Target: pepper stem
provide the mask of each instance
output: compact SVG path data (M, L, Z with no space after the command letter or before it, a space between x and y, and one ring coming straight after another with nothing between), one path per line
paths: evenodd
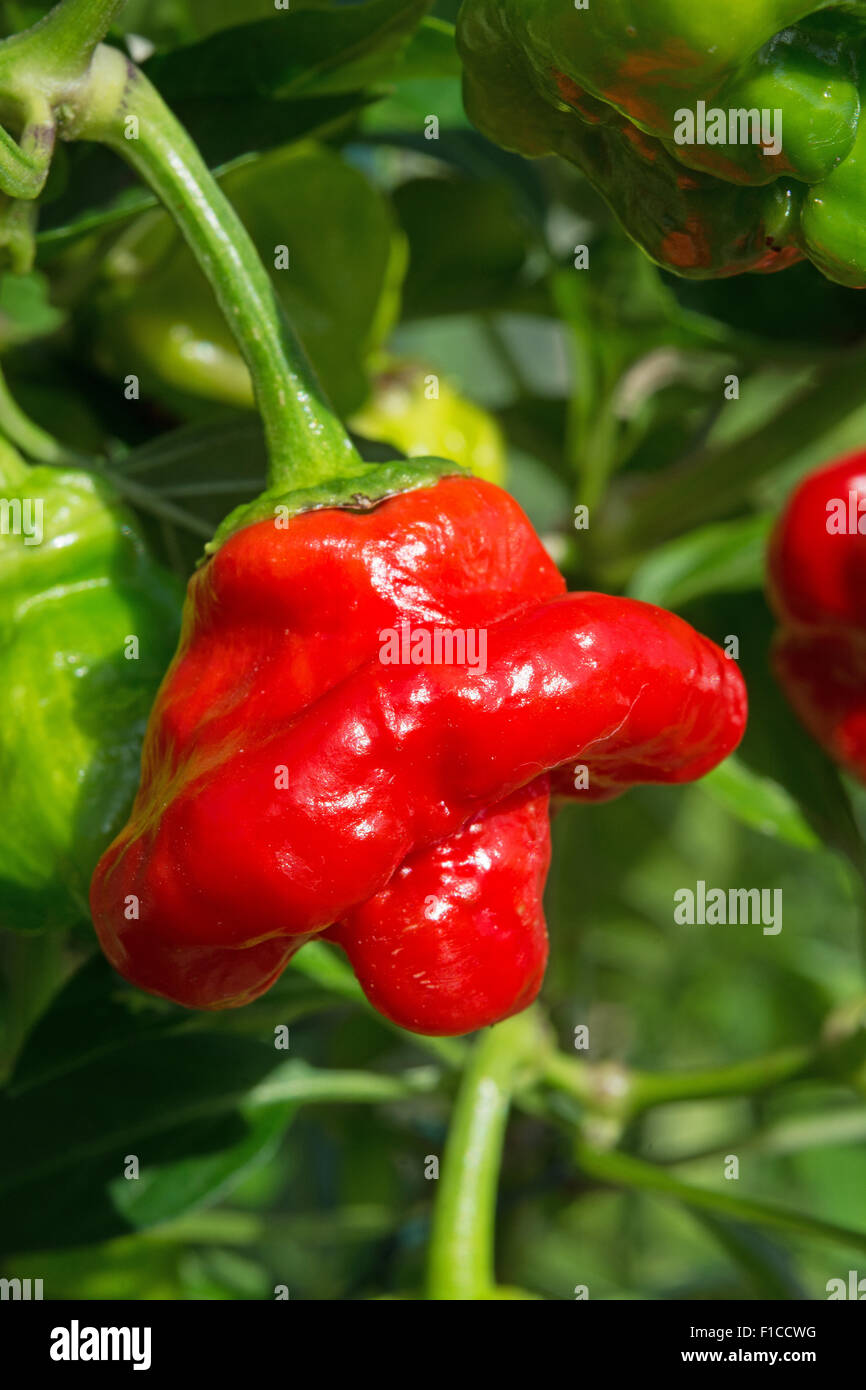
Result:
M56 466L78 465L85 461L80 456L63 446L60 442L25 415L12 396L3 373L0 368L0 432L30 458L41 464Z
M213 177L189 136L146 77L116 50L101 46L94 56L89 87L70 138L94 140L110 146L136 169L169 210L210 282L251 373L265 429L269 455L268 488L297 489L364 472L365 466L327 401L292 330L250 236Z
M427 1296L434 1300L487 1300L497 1297L494 1267L494 1237L496 1198L504 1137L511 1098L520 1074L535 1055L540 1055L539 1036L532 1012L505 1021L485 1033L476 1045L459 1090L444 1155L431 1236Z
M115 17L125 4L125 0L61 0L51 11L22 34L13 36L2 47L11 51L18 47L26 50L27 58L55 70L70 72L87 64L96 46L106 35Z

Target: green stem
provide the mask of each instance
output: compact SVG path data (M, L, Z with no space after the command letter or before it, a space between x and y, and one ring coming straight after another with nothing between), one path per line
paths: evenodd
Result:
M113 49L99 48L95 55L87 92L80 101L81 115L69 137L104 142L132 165L168 208L208 279L250 370L267 437L270 463L268 480L270 489L308 488L331 479L359 474L367 470L323 394L289 324L251 238L211 174L193 142L143 74ZM137 131L128 118L137 117Z
M739 1221L785 1231L808 1238L825 1239L866 1252L866 1231L856 1231L770 1203L693 1186L654 1165L618 1152L602 1152L581 1144L576 1148L576 1162L583 1173L606 1184L649 1192L673 1198L688 1206Z
M385 1103L431 1093L437 1089L441 1079L438 1071L432 1067L416 1068L398 1075L388 1075L358 1071L330 1071L295 1062L288 1062L251 1090L244 1101L245 1108L254 1109L285 1101L294 1101L305 1104L314 1103Z
M809 1047L792 1047L778 1052L731 1065L691 1072L664 1074L635 1073L631 1079L630 1110L633 1115L655 1106L681 1101L754 1095L803 1076L816 1062L816 1050Z
M44 188L53 154L55 134L53 122L49 119L43 122L36 121L26 126L19 145L8 132L0 127L0 191L17 200L23 199L30 200L37 198Z
M0 252L2 256L2 265L15 275L28 275L35 264L36 246L37 203L12 199L4 197L0 201Z
M435 1300L485 1300L495 1296L494 1247L495 1208L503 1142L512 1094L521 1073L537 1049L538 1037L534 1016L531 1011L496 1026L480 1038L462 1078L444 1154L432 1228L429 1260L428 1297Z
M810 1046L792 1047L770 1054L725 1066L682 1072L656 1074L633 1071L614 1063L586 1064L552 1050L543 1059L543 1077L550 1085L568 1094L592 1110L626 1121L653 1107L684 1101L755 1095L779 1085L804 1078L829 1076L854 1084L866 1045L862 1033L841 1036L834 1044L821 1040Z
M51 11L28 30L9 39L0 49L0 64L7 51L12 59L16 49L25 50L28 60L32 59L37 66L72 74L81 71L87 65L96 46L106 35L115 17L123 7L125 0L61 0Z
M73 451L67 449L52 436L24 414L10 393L5 377L0 368L0 431L27 456L38 463L54 466L81 465L85 460Z

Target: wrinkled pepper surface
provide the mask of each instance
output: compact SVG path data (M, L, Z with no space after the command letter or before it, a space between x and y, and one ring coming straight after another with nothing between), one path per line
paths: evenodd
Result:
M176 640L180 602L179 587L150 558L134 522L106 483L89 473L43 466L29 467L0 440L0 667L0 926L37 929L67 926L88 917L88 886L96 861L127 815L138 780L141 743L153 697Z
M128 824L101 860L92 884L92 914L104 950L117 969L142 987L196 1009L242 1006L269 988L297 949L322 934L345 949L371 1002L390 1019L422 1034L463 1034L527 1007L540 986L548 950L541 898L550 854L548 813L551 796L602 801L639 782L678 783L702 776L736 747L746 719L745 691L736 665L676 616L637 601L589 593L565 594L565 583L516 502L499 487L446 472L379 501L299 511L287 520L236 518L190 583L179 650L158 695L145 741L141 788ZM439 631L473 633L484 662L431 661L423 649Z
M629 234L658 263L682 275L700 278L779 270L807 256L831 279L856 288L866 286L866 125L860 115L866 73L866 3L862 0L733 0L721 5L679 0L590 0L582 9L572 0L463 0L457 37L465 68L465 102L470 119L493 141L529 156L557 153L578 166L609 202Z
M769 558L769 598L781 625L773 645L773 663L778 679L804 725L837 763L866 783L866 452L860 451L811 474L796 488L773 534Z

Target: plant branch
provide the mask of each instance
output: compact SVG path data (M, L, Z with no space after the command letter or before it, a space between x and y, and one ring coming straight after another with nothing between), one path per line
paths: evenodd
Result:
M34 200L42 192L48 175L54 147L55 133L53 122L50 118L42 122L34 122L26 126L19 143L5 130L0 126L0 192L16 200Z
M49 67L54 71L74 74L86 67L97 45L107 34L115 17L123 7L125 0L61 0L50 12L26 31L9 39L0 48L0 64L7 55L14 62L22 52L34 67Z
M428 1297L435 1300L486 1300L496 1297L493 1250L496 1200L504 1136L511 1099L522 1073L538 1050L538 1031L533 1011L498 1025L481 1036L462 1078L443 1159L430 1243Z
M855 1001L827 1021L821 1037L809 1045L788 1048L753 1059L724 1066L691 1071L656 1074L630 1070L616 1063L592 1064L568 1057L557 1050L550 1050L543 1059L543 1079L596 1113L625 1122L653 1107L683 1101L756 1095L782 1084L814 1078L827 1078L855 1086L866 1062L866 1029L862 1021L863 1001Z
M578 1143L575 1154L576 1162L583 1173L606 1184L671 1197L687 1206L710 1212L738 1221L784 1231L792 1235L827 1240L866 1252L866 1231L853 1230L767 1202L696 1187L677 1178L667 1171L623 1153L603 1152Z

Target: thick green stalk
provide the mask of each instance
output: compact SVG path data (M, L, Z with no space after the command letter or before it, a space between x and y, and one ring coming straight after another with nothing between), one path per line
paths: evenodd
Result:
M433 1300L487 1300L495 1297L494 1246L495 1210L503 1142L512 1094L520 1076L539 1049L536 1019L531 1011L496 1026L480 1037L463 1077L453 1113L443 1160L434 1215L429 1258L428 1295Z

